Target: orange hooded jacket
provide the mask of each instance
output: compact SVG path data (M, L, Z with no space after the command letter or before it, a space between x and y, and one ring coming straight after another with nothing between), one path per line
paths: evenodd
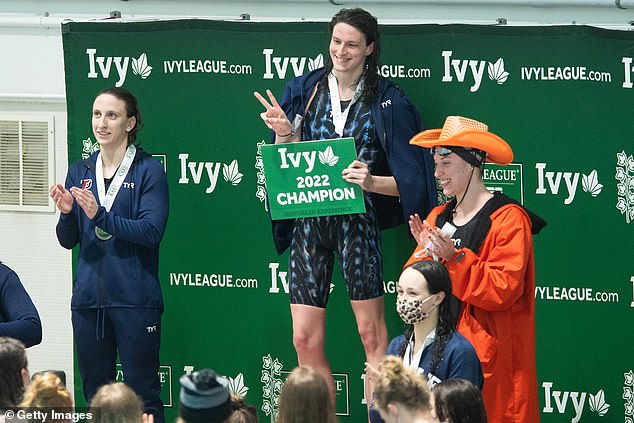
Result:
M446 264L451 276L454 295L463 301L458 322L458 330L473 344L482 363L484 378L483 397L489 423L539 423L539 413L535 356L534 294L535 284L533 242L531 230L532 222L524 209L517 204L505 204L490 214L491 226L477 253L467 248L460 248ZM426 220L434 226L436 219L447 205L433 208ZM421 257L422 247L418 246L405 266L428 257Z

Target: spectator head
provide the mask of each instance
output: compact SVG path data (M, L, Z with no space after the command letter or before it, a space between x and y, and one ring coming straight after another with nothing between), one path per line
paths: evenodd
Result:
M470 381L462 379L448 379L434 386L432 393L432 402L435 413L439 421L451 423L487 423L487 418L480 389Z
M317 372L310 367L305 366L301 366L294 369L286 380L281 392L280 401L276 423L304 423L321 422L326 423L336 421L334 408L331 402L327 385L323 377Z
M43 409L53 409L59 412L62 417L58 418L53 418L50 422L66 422L67 420L64 414L72 412L73 404L72 398L70 393L57 375L53 373L42 373L35 376L26 390L22 401L20 407L28 411ZM37 423L42 419L36 419Z
M100 387L92 399L90 406L90 410L93 423L142 423L143 410L141 401L137 394L129 387L123 383L118 382L104 385Z
M219 376L212 370L208 369L204 369L182 376L180 379L181 386L180 397L180 416L182 420L188 423L224 423L231 414L232 410L230 394L228 387L228 382L226 378Z
M394 356L387 356L381 363L381 371L375 387L375 404L385 422L396 421L414 421L414 417L422 421L426 420L433 421L431 415L430 394L426 380L411 370L404 367L401 359Z
M25 390L29 384L30 380L28 369L28 364L24 345L20 341L7 337L0 337L0 409L15 409L21 401Z
M232 413L225 423L258 423L257 412L256 408L247 404L242 396L234 394L232 394L231 398Z

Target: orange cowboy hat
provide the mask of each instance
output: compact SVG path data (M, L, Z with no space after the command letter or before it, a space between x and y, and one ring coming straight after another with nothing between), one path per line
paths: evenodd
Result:
M513 151L506 141L494 134L488 131L488 125L475 120L460 116L448 116L442 128L426 130L419 133L412 138L409 143L415 145L429 148L442 146L455 147L461 147L469 149L476 149L486 152L486 161L502 165L506 165L512 162L513 158Z

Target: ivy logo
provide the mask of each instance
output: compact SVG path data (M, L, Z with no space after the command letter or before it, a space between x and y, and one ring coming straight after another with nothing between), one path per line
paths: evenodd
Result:
M148 65L147 61L147 57L146 53L142 53L138 59L132 58L132 70L134 75L141 76L142 79L146 79L151 73L152 67Z
M476 92L480 87L486 70L490 80L495 81L498 85L502 85L507 81L509 74L504 67L504 60L500 57L495 62L491 62L484 60L465 58L454 58L452 50L446 50L441 52L443 59L444 71L441 82L451 83L455 80L460 83L466 83L473 84L469 87L470 92Z
M328 146L323 152L319 152L318 156L321 164L326 164L332 167L333 166L338 163L339 157L334 155L333 150L331 146Z
M284 381L282 377L282 365L277 358L273 359L270 354L263 357L263 366L261 380L263 383L263 400L262 409L271 419L271 423L274 423L277 417L280 396Z
M88 60L88 70L87 77L91 79L99 79L97 78L110 79L113 75L118 78L115 87L121 87L125 82L131 62L132 62L132 70L133 74L145 79L151 74L152 67L148 65L147 57L146 53L142 53L138 58L134 58L119 56L99 56L96 48L87 48L86 53Z
M263 79L272 79L276 77L281 80L287 79L289 75L297 77L303 74L307 71L311 71L323 67L324 63L324 59L323 54L318 54L314 59L303 56L290 56L276 55L274 48L265 48L262 52L265 63L265 71L263 75Z
M624 150L623 152L617 153L617 164L615 178L620 182L617 184L618 198L616 208L624 215L628 224L634 220L634 157L631 155L628 157Z

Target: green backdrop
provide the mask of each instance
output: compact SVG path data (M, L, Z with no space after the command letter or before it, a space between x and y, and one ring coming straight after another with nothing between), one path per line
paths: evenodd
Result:
M634 169L632 64L634 33L579 26L527 27L453 25L383 25L382 29L382 73L398 82L419 109L426 127L440 127L447 115L460 114L489 123L490 129L507 140L515 150L515 162L508 168L490 167L487 172L489 187L509 193L548 221L548 227L535 238L537 277L536 285L537 365L542 422L632 422L634 369L630 351L633 340L634 262L632 258L634 207ZM252 93L268 88L280 95L285 80L324 64L330 37L325 23L266 23L183 20L133 23L93 22L63 24L68 116L69 161L74 162L95 149L90 123L93 96L105 86L122 85L138 97L146 125L139 134L141 145L164 163L169 181L171 206L167 232L161 246L160 276L165 300L161 356L163 391L169 421L177 415L179 377L186 371L210 367L231 378L232 388L258 408L261 421L271 421L278 405L280 386L296 364L286 286L287 256L276 256L265 206L260 146L270 135L258 115L263 109ZM342 279L336 272L327 318L327 351L337 382L340 421L363 422L366 418L363 391L363 351ZM394 309L396 279L414 246L403 226L384 233L386 308L390 337L404 330Z

